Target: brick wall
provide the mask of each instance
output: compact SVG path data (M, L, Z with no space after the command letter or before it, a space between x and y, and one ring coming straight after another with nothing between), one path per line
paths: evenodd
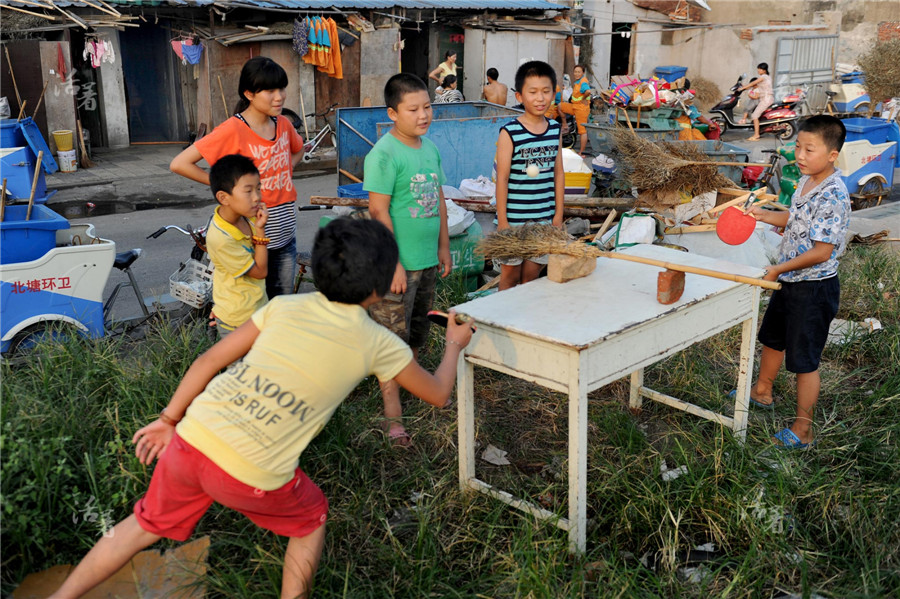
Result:
M893 22L880 22L878 26L878 41L887 41L895 39L900 39L900 22L895 21Z

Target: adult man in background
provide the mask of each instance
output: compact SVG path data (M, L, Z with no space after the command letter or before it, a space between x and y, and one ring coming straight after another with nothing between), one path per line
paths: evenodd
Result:
M499 74L497 69L492 67L486 70L487 84L483 86L483 91L482 96L486 101L503 106L507 105L508 90L507 86L497 81Z

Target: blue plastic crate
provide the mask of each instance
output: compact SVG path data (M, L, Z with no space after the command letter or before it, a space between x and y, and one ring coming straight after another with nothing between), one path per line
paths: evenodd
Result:
M672 66L662 66L656 67L655 72L654 70L655 75L668 82L674 82L680 78L685 76L687 71L687 67L670 65Z
M338 197L364 199L368 199L369 193L363 190L363 183L356 183L339 186L337 187Z
M5 219L0 225L0 263L7 264L26 262L38 259L56 246L56 231L69 228L69 222L57 213L43 205L34 205L30 220L25 220L27 212L27 205L12 205L6 207Z
M849 118L842 121L847 131L846 138L846 142L866 140L873 144L879 144L887 142L891 127L891 123L881 119L857 118Z
M845 74L841 75L841 82L845 84L865 84L865 74L861 71L855 71Z

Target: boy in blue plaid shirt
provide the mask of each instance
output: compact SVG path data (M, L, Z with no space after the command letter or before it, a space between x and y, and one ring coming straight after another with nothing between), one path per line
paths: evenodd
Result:
M848 192L835 163L844 142L846 131L842 122L834 116L820 115L809 118L801 125L796 144L797 165L803 175L794 194L789 212L773 212L757 207L750 211L756 219L785 229L776 264L768 267L764 280L782 282L782 288L774 292L763 319L758 338L763 347L758 378L751 390L751 404L767 408L773 407L773 382L784 361L788 371L797 374L797 411L793 424L775 434L774 441L783 448L802 449L815 444L812 428L814 412L820 390L819 363L831 323L839 307L838 259L846 248L851 206Z

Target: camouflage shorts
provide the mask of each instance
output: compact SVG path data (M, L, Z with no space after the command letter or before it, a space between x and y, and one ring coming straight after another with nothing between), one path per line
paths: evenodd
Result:
M368 310L372 319L392 331L414 348L422 347L426 342L430 324L426 313L432 309L438 266L427 269L407 272L407 291L402 295L388 292L382 300L370 306Z

